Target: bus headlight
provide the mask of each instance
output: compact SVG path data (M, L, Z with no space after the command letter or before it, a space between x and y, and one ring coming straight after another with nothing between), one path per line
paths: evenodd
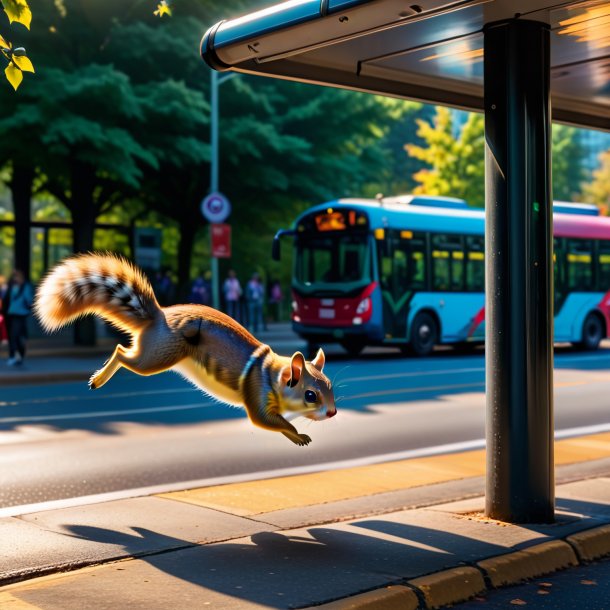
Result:
M363 299L358 305L356 309L356 313L357 315L361 315L366 313L370 310L371 306L371 299L367 297L367 298Z

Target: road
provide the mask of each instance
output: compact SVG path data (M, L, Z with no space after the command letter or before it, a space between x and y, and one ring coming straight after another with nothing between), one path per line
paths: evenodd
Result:
M284 436L252 427L242 410L214 402L172 372L144 379L123 370L99 391L89 391L85 383L65 383L3 388L0 397L0 508L113 492L175 486L184 482L222 482L272 472L277 474L366 463L482 446L484 435L484 353L457 354L451 350L438 350L430 359L406 358L390 350L371 350L358 359L349 359L338 349L330 353L325 371L334 380L339 412L335 418L323 422L295 421L296 428L314 439L309 447L295 447ZM556 350L555 395L556 430L571 435L577 427L603 425L610 429L608 402L610 391L610 345L592 354L565 349Z

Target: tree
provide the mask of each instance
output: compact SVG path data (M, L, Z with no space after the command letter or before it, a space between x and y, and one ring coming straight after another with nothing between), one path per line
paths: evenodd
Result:
M436 115L432 123L418 119L417 135L423 139L428 146L408 144L404 147L409 155L428 164L430 168L421 170L412 177L420 184L414 189L414 193L464 198L469 204L478 207L484 207L485 196L484 191L484 118L482 114L471 113L456 137L454 133L453 116L449 109L444 107L436 107Z
M597 204L604 214L608 215L610 208L610 150L601 153L599 157L600 161L600 165L593 173L593 180L589 183L584 185L582 193L582 200Z
M563 201L578 201L583 181L585 177L585 170L582 162L584 155L583 147L580 140L579 133L576 128L558 124L552 124L552 171L553 199Z

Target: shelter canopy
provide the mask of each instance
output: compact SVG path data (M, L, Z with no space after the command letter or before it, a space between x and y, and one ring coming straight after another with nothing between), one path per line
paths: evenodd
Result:
M291 0L239 18L221 22L210 28L202 40L202 56L211 67L220 70L233 70L312 83L330 85L477 110L483 110L483 28L491 23L514 18L546 22L551 28L551 92L553 120L610 130L610 1L562 2L555 0L424 0L411 4L396 0Z

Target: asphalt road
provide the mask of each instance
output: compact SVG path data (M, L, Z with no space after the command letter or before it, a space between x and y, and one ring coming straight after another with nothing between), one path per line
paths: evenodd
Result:
M84 383L67 383L3 388L0 397L0 508L89 495L191 482L217 482L268 471L279 473L310 468L324 468L479 447L484 437L484 354L459 354L445 349L426 359L406 358L393 351L375 350L355 360L331 351L325 371L334 380L339 412L335 418L323 422L295 421L296 428L314 439L309 447L297 447L279 434L252 427L242 410L214 402L172 372L145 379L122 370L102 389L91 392ZM556 351L555 394L556 430L574 435L574 428L606 424L610 430L610 349L606 348L592 354L560 349Z

